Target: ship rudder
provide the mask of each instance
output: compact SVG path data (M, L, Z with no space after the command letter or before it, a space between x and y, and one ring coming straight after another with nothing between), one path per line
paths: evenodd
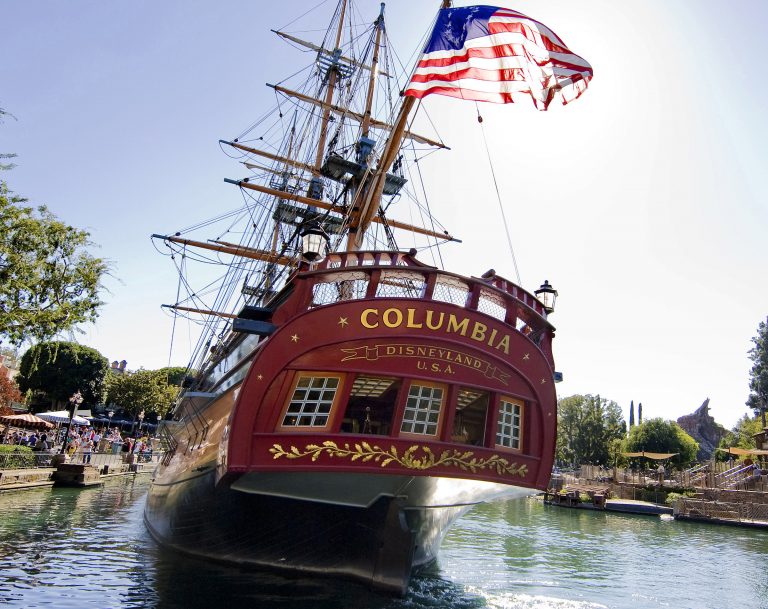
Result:
M402 504L398 499L387 499L381 498L378 503L386 503L386 510L383 526L379 527L377 536L378 548L371 581L371 585L373 589L405 596L409 584L411 573L415 548L415 534L408 526Z

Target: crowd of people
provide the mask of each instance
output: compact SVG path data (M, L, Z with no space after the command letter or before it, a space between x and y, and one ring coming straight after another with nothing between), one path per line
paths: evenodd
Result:
M73 462L90 463L94 453L124 454L126 458L141 462L151 460L153 449L152 440L146 435L128 435L124 437L118 427L109 429L86 426L72 426L69 431L66 446L66 453ZM6 444L31 447L33 451L42 451L59 452L65 440L66 428L49 431L26 431L19 429L6 428L0 436L0 444Z
M52 432L40 431L36 431L28 432L23 430L17 429L6 428L4 432L0 437L0 444L6 444L32 447L35 450L47 450L51 448L53 440Z

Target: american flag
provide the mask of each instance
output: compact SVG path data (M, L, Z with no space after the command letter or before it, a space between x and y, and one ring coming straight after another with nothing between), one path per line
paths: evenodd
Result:
M419 98L434 93L471 100L501 103L511 103L529 95L538 109L545 110L554 99L559 98L564 105L580 96L593 76L593 70L589 63L569 50L560 38L546 26L514 10L489 6L440 9L431 37L404 94Z

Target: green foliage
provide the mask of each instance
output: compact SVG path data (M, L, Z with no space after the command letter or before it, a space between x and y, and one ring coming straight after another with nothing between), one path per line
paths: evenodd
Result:
M0 336L16 346L31 340L44 341L63 331L74 329L79 323L95 321L102 302L98 295L103 277L110 269L103 259L92 257L85 249L90 243L87 232L69 226L60 221L43 206L35 210L24 205L26 200L10 192L4 182L0 182L0 313Z
M5 466L10 469L15 468L21 469L35 467L35 459L33 451L30 447L17 445L0 445L0 457Z
M169 385L180 386L188 372L186 367L163 367L156 372L166 376L166 380Z
M742 418L740 418L732 430L727 433L720 441L718 448L725 449L733 447L748 449L752 449L756 448L756 443L753 436L763 430L761 421L759 416L751 417L745 414ZM720 461L725 461L733 457L725 450L716 451L716 459Z
M675 492L669 492L666 497L664 501L666 505L673 506L678 499L683 498L690 498L695 496L695 491L685 491L681 493Z
M698 443L681 428L676 423L658 418L653 418L632 428L624 444L624 452L633 452L678 453L675 457L671 458L672 463L679 467L688 467L695 461L698 450Z
M768 324L764 321L759 324L756 336L752 338L753 346L749 353L749 357L753 364L750 373L749 387L750 391L746 404L750 408L757 414L762 414L762 422L765 426L765 414L768 409Z
M76 343L55 341L46 343L40 343L32 347L22 356L20 370L17 380L22 391L40 391L53 400L67 402L75 392L80 391L85 405L95 405L103 401L106 374L109 367L108 360L96 350Z
M134 417L141 411L154 411L162 415L170 408L179 389L174 385L169 385L167 380L168 376L166 369L152 371L140 369L132 373L123 374L109 373L107 387L107 403L122 408Z
M612 462L611 448L614 440L622 438L626 429L620 407L615 402L604 399L599 396L585 395L576 395L558 400L558 423L557 456L558 462L576 465L583 464L608 464Z

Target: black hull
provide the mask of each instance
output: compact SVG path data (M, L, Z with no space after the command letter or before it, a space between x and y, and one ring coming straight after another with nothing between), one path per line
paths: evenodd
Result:
M392 594L405 594L412 570L433 561L442 538L449 525L470 507L404 508L397 499L383 497L367 508L345 506L245 493L230 489L227 480L215 484L212 472L169 485L154 485L147 501L145 519L150 533L162 545L201 558L245 567L273 569L352 579L377 590Z

